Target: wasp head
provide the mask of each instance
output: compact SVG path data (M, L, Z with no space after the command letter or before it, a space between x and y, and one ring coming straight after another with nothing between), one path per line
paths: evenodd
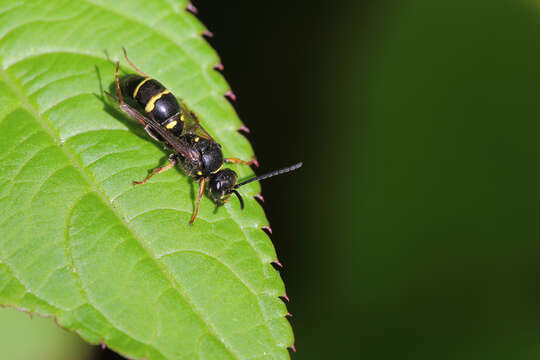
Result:
M212 197L217 204L222 204L229 198L232 193L235 193L239 198L242 208L243 206L243 201L239 193L235 190L238 180L237 173L230 169L224 169L217 172L210 177L209 182L209 190Z

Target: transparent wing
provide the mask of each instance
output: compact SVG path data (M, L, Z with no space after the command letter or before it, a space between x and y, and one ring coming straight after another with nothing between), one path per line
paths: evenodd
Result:
M209 140L215 143L216 142L213 138L202 126L196 114L190 110L180 98L177 98L182 108L181 112L181 116L183 116L184 120L184 128L183 132L186 134L193 134Z
M149 127L162 137L167 144L176 152L190 162L199 162L200 154L186 142L169 131L153 119L145 116L135 109L126 103L120 104L120 109L124 112L137 120L142 124Z

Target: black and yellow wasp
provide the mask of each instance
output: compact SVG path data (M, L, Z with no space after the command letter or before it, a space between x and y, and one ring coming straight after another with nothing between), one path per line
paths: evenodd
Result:
M238 177L234 170L223 168L224 162L249 165L256 164L256 160L246 161L235 158L224 158L221 145L215 141L201 125L195 113L189 110L181 100L177 98L159 82L142 72L130 61L124 48L122 48L126 60L137 74L128 75L119 80L119 62L116 62L115 79L117 97L107 93L117 101L122 111L140 122L151 137L167 145L174 152L168 156L169 164L155 169L142 181L133 181L134 185L142 184L149 180L153 175L166 171L177 164L185 174L193 178L200 183L195 211L190 221L192 225L197 216L201 199L207 183L210 197L219 205L223 204L233 193L237 196L243 209L243 200L237 189L246 184L298 169L302 163L278 170L238 183ZM131 102L133 106L125 102L124 98Z

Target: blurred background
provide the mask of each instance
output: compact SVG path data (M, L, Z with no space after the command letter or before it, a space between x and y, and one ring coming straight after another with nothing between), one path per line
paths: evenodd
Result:
M287 287L297 352L292 359L538 359L540 355L540 169L540 0L432 0L255 2L246 0L220 2L194 1L202 21L216 36L209 40L223 59L224 74L238 97L235 107L250 131L249 137L261 164L260 173L304 160L304 166L299 172L263 183L265 207L273 229L272 239L284 268L280 271ZM86 347L87 360L122 359L111 352Z

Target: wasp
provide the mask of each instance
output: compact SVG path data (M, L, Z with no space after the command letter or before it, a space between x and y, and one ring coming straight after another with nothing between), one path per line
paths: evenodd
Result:
M237 189L244 185L298 169L302 166L302 162L259 176L253 177L239 183L237 174L233 170L224 168L224 163L232 163L248 165L256 164L255 160L246 161L235 158L224 158L221 145L214 140L202 126L196 114L188 109L181 99L175 96L159 82L141 71L129 60L126 50L122 48L125 59L137 74L131 74L119 79L119 62L116 62L115 75L115 81L117 97L106 93L117 101L121 110L129 116L143 125L147 133L156 140L165 144L172 152L168 157L169 164L153 169L144 180L132 182L136 185L144 184L153 176L177 166L188 176L200 183L195 209L190 222L191 226L197 217L201 199L206 190L208 194L218 206L224 204L232 194L236 195L243 210L244 204L242 197Z

